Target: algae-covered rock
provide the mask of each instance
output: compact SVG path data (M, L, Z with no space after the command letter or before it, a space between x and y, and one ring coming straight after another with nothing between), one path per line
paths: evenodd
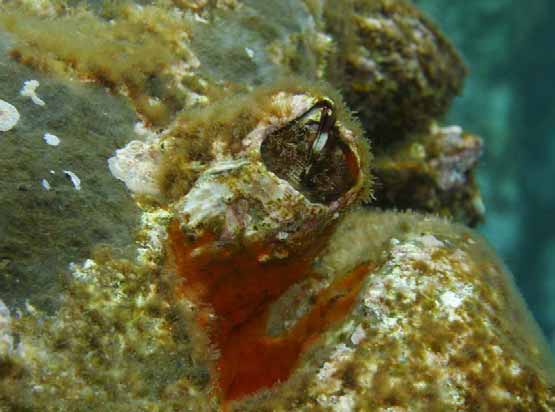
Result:
M293 405L300 411L431 411L519 410L552 411L555 407L555 364L544 340L514 286L511 276L480 237L465 227L417 214L373 213L358 211L347 217L334 234L325 253L316 262L317 271L324 277L324 284L329 285L337 275L343 276L359 265L371 263L371 267L362 282L355 303L346 317L327 331L307 350L289 381L230 408L239 411L282 411ZM343 299L348 290L337 290L336 299ZM317 301L309 291L304 298L309 302Z
M423 210L474 224L484 211L471 173L481 152L481 140L456 127L442 128L436 124L463 80L464 66L444 37L409 2L388 0L324 1L171 1L71 4L56 0L37 3L19 1L1 4L0 26L12 35L9 53L0 76L1 98L16 107L22 118L0 137L8 169L6 192L6 240L11 258L0 267L9 279L22 279L20 290L2 280L0 308L0 411L29 411L399 411L554 410L555 401L553 367L542 338L513 287L509 275L483 241L469 229L428 214L377 211L375 207ZM57 311L35 304L56 292L60 302ZM49 270L34 279L37 262L49 264ZM68 277L52 280L71 260ZM13 302L33 298L14 311ZM54 290L34 294L33 287ZM122 257L121 247L135 252Z
M475 225L483 220L485 212L479 189L475 181L474 169L480 157L483 145L480 138L465 132L458 126L440 128L433 124L427 133L417 134L401 143L389 148L375 159L373 170L377 180L374 205L387 209L394 207L403 210L409 209L422 211L452 218L470 225Z
M54 304L60 291L59 275L66 271L70 262L85 259L98 243L108 243L123 250L132 247L134 227L138 221L137 207L122 188L116 185L106 166L106 161L115 149L133 138L136 116L125 101L110 95L100 88L53 79L14 61L7 56L8 36L0 32L0 97L17 108L20 118L14 127L0 133L0 297L10 305L30 299L49 305ZM45 104L39 105L20 93L25 81L39 80L40 85L35 92ZM45 135L58 137L59 144L53 147L44 140ZM70 179L72 175L80 180L80 185Z
M270 338L286 359L288 346L280 346L292 334L297 334L299 325L310 330L310 337L286 380L224 404L229 411L287 411L293 404L298 411L382 411L391 410L426 411L522 410L551 411L555 408L554 366L546 345L513 285L512 279L481 238L466 228L424 215L355 211L340 224L327 247L313 263L316 285L300 299L289 300L286 304L307 309L286 320L286 310L273 323L286 322L282 333ZM213 369L218 357L195 322L199 310L190 300L173 298L171 276L100 255L73 270L76 278L70 285L58 315L49 318L37 312L17 322L18 348L9 358L2 358L3 378L0 387L0 405L7 410L130 410L221 410L222 394L216 385L218 373ZM249 366L250 377L265 376L279 360L269 359ZM238 360L245 364L257 358L254 346ZM152 225L161 225L168 215L150 214ZM315 321L314 313L326 322Z
M466 70L458 54L448 41L427 18L422 15L411 3L403 1L386 1L357 0L344 2L325 2L323 7L326 27L337 40L337 60L331 63L333 75L345 93L348 104L357 112L378 153L383 148L406 137L412 131L426 130L430 120L444 114L453 98L461 89Z
M131 98L139 112L154 123L167 123L178 109L206 103L242 89L274 81L279 77L297 75L313 80L326 80L343 89L348 103L360 116L369 135L378 146L402 138L412 129L425 129L429 121L445 112L452 98L459 92L466 70L455 50L434 25L409 3L404 1L364 0L337 2L320 0L312 1L293 0L265 2L251 0L231 1L217 2L174 2L156 1L144 6L128 2L110 7L75 8L69 14L64 1L49 1L39 10L18 3L3 6L5 14L0 22L17 40L11 53L18 60L44 70L98 81Z

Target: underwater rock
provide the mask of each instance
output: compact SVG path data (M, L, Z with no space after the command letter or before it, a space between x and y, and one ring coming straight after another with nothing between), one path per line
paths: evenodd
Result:
M410 132L427 130L430 120L444 115L453 97L460 92L466 72L466 68L457 52L435 26L408 1L383 1L355 0L344 2L323 2L323 11L326 28L337 42L335 53L336 59L330 62L331 78L344 92L347 103L358 114L378 156L382 149L404 139Z
M371 268L357 287L357 297L347 315L340 321L322 332L302 356L297 368L286 382L234 405L230 410L251 411L287 410L290 404L303 411L384 411L388 410L425 411L519 410L550 411L555 407L554 363L539 330L529 315L508 274L482 239L467 228L423 215L358 211L351 214L339 225L323 255L317 260L316 267L325 288L359 265L372 262ZM337 289L335 299L342 300L352 290ZM321 291L304 297L309 302L318 301ZM293 320L293 324L302 322L302 318Z
M44 232L60 243L79 235L80 253L58 288L59 309L46 311L31 298L3 328L5 336L13 336L14 347L0 359L0 410L103 411L296 411L553 410L554 398L552 362L506 271L481 239L468 229L429 215L356 208L378 194L379 207L424 209L471 222L481 213L471 172L482 149L480 140L457 129L433 127L461 83L465 68L447 41L410 4L400 1L373 0L346 2L344 10L327 1L187 1L69 6L56 0L33 5L17 2L1 5L0 25L12 35L8 75L0 78L0 88L9 86L7 79L19 79L6 97L23 101L36 117L26 115L2 140L21 132L32 150L33 135L45 156L63 152L76 161L58 162L67 176L65 195L103 202L85 204L90 214L75 227L55 219L54 232L11 229L6 239L36 248ZM40 81L45 107L15 94L26 78ZM105 222L117 236L105 236L111 244L87 250L98 222ZM40 178L39 194L49 196L61 183ZM420 185L405 184L401 176L409 170L428 179ZM51 106L60 108L59 122L41 126ZM122 241L136 251L134 259L117 256ZM433 186L433 204L424 204L417 192ZM414 171L400 164L407 151L418 160ZM43 259L57 253L49 244L31 255ZM50 146L41 140L45 132L59 137L60 145ZM2 261L1 270L25 267L15 260ZM137 212L140 216L135 239L128 238ZM91 88L69 82L70 78L95 83ZM26 203L21 202L23 216L36 216ZM375 143L377 154L373 161L368 140ZM2 299L14 299L13 289L6 290ZM13 156L12 169L26 162ZM70 117L75 106L87 114ZM366 59L369 67L357 65L357 56ZM57 257L67 265L69 253ZM363 125L351 113L358 109ZM393 170L389 180L379 172Z
M475 178L474 171L482 152L483 143L481 139L464 131L458 126L442 127L432 124L428 133L415 135L400 144L376 157L373 166L373 171L376 180L373 205L387 209L396 208L401 210L412 209L448 217L473 226L483 221L485 210Z
M10 307L15 304L20 308L28 298L41 307L55 307L61 291L61 276L68 271L69 262L85 259L99 243L108 243L121 250L123 256L132 256L126 249L133 249L133 233L138 224L139 211L122 186L114 185L114 180L106 166L106 160L115 150L134 138L133 128L137 118L127 103L95 85L85 85L61 79L54 79L18 63L8 56L10 37L0 31L0 97L14 104L19 112L19 120L15 128L0 133L0 297ZM47 103L42 107L19 93L29 79L40 79L40 96ZM81 180L79 192L74 185L77 180L64 171L72 173ZM46 135L50 143L58 142L49 136L58 136L59 144L53 147L44 140Z
M19 346L10 359L12 373L0 381L0 404L10 410L48 407L57 411L104 410L125 411L131 405L138 409L218 411L281 411L294 405L297 411L404 410L519 410L552 411L555 406L554 369L544 341L514 288L511 278L480 237L465 228L426 215L356 211L347 216L335 231L326 248L312 262L310 279L314 284L300 300L285 294L273 304L307 308L289 318L286 311L274 315L273 324L287 324L278 335L263 332L264 339L238 353L237 363L225 364L235 373L234 386L241 383L240 371L251 378L235 395L222 393L221 376L231 371L216 368L222 355L199 326L208 321L206 309L175 292L175 276L100 255L74 268L75 280L70 283L60 313L49 317L37 312L15 323ZM277 366L286 368L291 350L297 345L302 346L285 378L270 385L265 380ZM169 214L150 213L149 228L167 224ZM246 328L244 339L251 343L256 326ZM264 358L264 349L279 357Z

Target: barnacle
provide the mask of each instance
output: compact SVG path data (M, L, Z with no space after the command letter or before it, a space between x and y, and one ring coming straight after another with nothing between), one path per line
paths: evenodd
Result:
M343 211L367 194L369 154L362 135L344 126L346 113L337 110L333 100L297 90L295 94L271 89L259 99L259 121L240 136L224 139L222 134L210 135L201 171L187 193L172 204L175 217L169 228L170 271L174 271L184 282L177 292L200 307L197 322L221 355L213 369L221 396L225 401L237 399L287 379L305 349L327 326L346 314L368 269L366 263L319 295L314 308L294 328L279 336L269 336L266 331L266 322L272 305L290 286L313 275L312 266L324 247L335 223ZM252 97L245 99L235 113L234 122L249 118L240 113L252 110ZM178 133L169 132L165 142L170 153L180 149ZM196 136L205 136L215 127L212 120L200 129L195 125ZM170 163L170 167L180 167L177 163ZM190 132L180 131L191 138Z
M162 138L163 153L160 177L161 186L184 230L198 234L205 230L211 231L217 239L235 242L245 238L248 242L277 240L288 248L297 248L310 242L314 233L327 227L338 219L339 213L369 194L369 149L355 123L351 127L348 111L336 108L339 103L321 95L322 90L303 89L299 84L292 90L284 89L279 85L253 93L196 114L194 119L183 117ZM225 110L232 111L226 116Z

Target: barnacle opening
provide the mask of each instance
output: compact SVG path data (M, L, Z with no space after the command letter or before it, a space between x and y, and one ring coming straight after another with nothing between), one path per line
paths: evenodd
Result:
M305 112L282 127L268 134L262 143L260 148L262 159L266 167L280 178L286 180L296 189L308 198L311 202L327 204L338 199L350 190L356 183L359 176L359 169L355 155L349 146L341 139L341 132L336 121L335 107L330 100L320 100Z

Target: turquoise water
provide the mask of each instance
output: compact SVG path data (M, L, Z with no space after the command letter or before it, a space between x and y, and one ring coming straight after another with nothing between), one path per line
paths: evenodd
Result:
M465 129L483 136L486 149L479 171L479 180L487 209L486 222L480 229L491 242L514 274L518 285L536 318L553 345L555 340L555 193L553 181L555 177L555 54L553 50L555 2L548 0L530 2L506 0L471 0L463 2L446 2L442 0L415 0L417 4L434 19L462 52L470 70L463 96L457 99L448 117L448 121L463 125Z

